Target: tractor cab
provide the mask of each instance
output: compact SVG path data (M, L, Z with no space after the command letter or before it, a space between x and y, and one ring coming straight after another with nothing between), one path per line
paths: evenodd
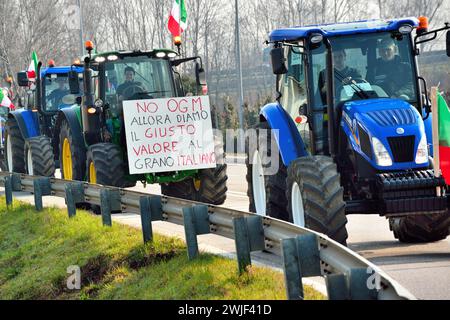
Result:
M421 17L390 20L375 20L291 28L274 30L270 35L272 66L277 78L278 102L262 107L260 129L272 129L280 157L281 168L274 177L258 178L258 172L266 172L267 163L260 167L261 155L268 148L258 150L249 143L249 159L257 159L248 166L250 209L260 214L274 214L278 217L322 232L341 242L347 237L345 214L378 214L389 218L395 235L403 241L433 241L447 236L449 227L445 224L426 235L419 235L419 228L433 229L430 225L449 220L445 181L433 172L432 125L432 118L426 82L419 74L417 59L420 45L436 38L438 33L450 29L449 23L440 29L429 31L427 18ZM447 47L450 48L450 33L447 33ZM284 208L279 208L282 197L285 201ZM286 187L284 196L278 193ZM279 185L284 180L287 185ZM420 226L419 220L425 224Z

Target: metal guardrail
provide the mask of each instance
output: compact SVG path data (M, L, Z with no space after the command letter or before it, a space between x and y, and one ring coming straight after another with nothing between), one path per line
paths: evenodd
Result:
M235 240L240 271L245 273L245 267L251 264L250 253L264 250L274 254L274 259L281 259L285 275L288 299L301 299L303 292L301 281L303 277L320 276L325 277L329 299L364 299L397 300L415 299L414 296L379 268L354 252L323 235L307 229L301 228L289 223L268 217L261 217L250 213L163 196L154 196L144 193L86 183L0 172L0 184L5 187L6 200L8 205L12 204L12 191L22 191L34 193L36 210L42 210L42 196L53 196L65 198L70 218L76 214L75 204L84 202L101 206L103 225L111 225L111 212L120 211L141 215L144 241L152 241L151 221L161 220L185 226L186 238L189 257L194 259L198 253L197 235L211 233Z

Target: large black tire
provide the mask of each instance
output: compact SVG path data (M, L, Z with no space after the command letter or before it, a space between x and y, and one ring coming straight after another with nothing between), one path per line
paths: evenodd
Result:
M135 186L136 183L131 182L126 179L126 173L125 166L122 154L122 151L119 146L109 143L100 143L89 147L87 154L86 166L87 176L89 182L107 186L125 188ZM95 172L95 179L90 173L91 164L93 164Z
M250 201L249 210L260 215L264 215L283 220L288 221L286 190L287 169L281 158L275 138L272 134L270 126L267 122L261 122L256 127L253 135L249 134L246 138L246 159L247 173L246 178L248 186L248 196ZM258 152L261 158L264 178L265 203L257 204L258 198L255 192L253 177L253 169L257 170L253 161L255 153ZM277 157L277 163L272 163L271 156ZM276 150L271 149L276 145Z
M51 141L48 137L44 136L40 136L25 140L25 144L24 157L26 165L26 173L30 175L48 177L54 177L55 173L55 162L54 158L53 147Z
M61 126L59 137L59 159L61 171L61 175L63 179L67 180L84 181L86 174L85 175L86 162L86 153L85 149L81 143L74 138L74 134L71 129L67 121L63 119ZM64 143L67 139L69 145L72 165L71 176L65 174L64 166L65 162L65 158L63 153L64 147Z
M289 218L292 223L294 220L294 206L298 206L298 203L293 203L293 188L296 183L299 188L303 204L304 219L305 227L327 235L332 239L342 244L346 245L348 234L346 229L347 219L345 213L345 203L343 199L343 188L340 181L340 175L337 171L337 167L331 158L323 156L312 156L300 158L292 162L288 169L287 189L286 196L288 203Z
M228 178L227 173L227 165L225 164L224 157L223 143L217 138L215 138L216 168L200 170L198 177L195 179L190 178L180 182L161 184L161 193L166 196L200 202L215 205L221 205L225 203L226 199L226 194L228 190L227 185Z
M25 167L24 150L25 142L18 125L16 120L13 117L7 120L5 128L5 161L7 166L7 170L11 172L20 173L26 173ZM9 148L12 155L7 154ZM8 158L12 159L12 163L9 163ZM10 148L7 144L11 143Z
M450 215L447 211L446 213L423 215L418 215L396 218L389 218L390 227L394 234L395 238L404 243L426 243L444 240L449 235L450 223Z

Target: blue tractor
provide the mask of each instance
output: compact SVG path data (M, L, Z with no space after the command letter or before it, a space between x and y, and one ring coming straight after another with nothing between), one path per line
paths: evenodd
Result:
M391 20L379 20L279 29L270 34L272 66L277 78L277 102L263 106L260 115L260 121L255 131L247 136L247 181L249 186L250 210L261 215L267 215L318 231L344 244L348 237L346 227L348 214L378 214L389 219L390 227L396 238L403 242L430 242L444 239L449 235L450 215L448 210L447 189L444 179L433 171L432 128L432 117L426 81L419 74L417 59L422 44L436 38L438 33L450 29L450 25L429 32L427 19L422 17ZM450 35L447 31L447 55L450 55Z
M59 164L58 147L55 143L55 130L56 118L59 110L73 105L76 101L81 99L81 92L71 92L69 88L69 75L77 75L82 82L83 69L80 65L64 66L55 66L51 64L46 68L42 68L42 63L39 61L36 81L32 92L29 96L27 107L13 112L9 113L5 126L5 149L6 167L9 172L23 173L34 175L52 177ZM19 72L17 78L20 87L30 87L30 82L26 72Z

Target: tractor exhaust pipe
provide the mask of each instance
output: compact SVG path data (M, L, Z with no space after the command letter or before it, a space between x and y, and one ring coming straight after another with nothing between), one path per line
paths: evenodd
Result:
M333 55L331 43L328 38L324 38L324 43L326 47L327 51L326 63L327 67L327 103L328 125L328 135L329 153L332 158L336 157L336 146L335 141L338 141L335 138L335 120L334 103L335 97L334 82L334 68Z
M83 74L84 80L84 92L82 102L81 110L83 129L83 134L88 145L92 145L101 142L101 138L100 129L101 128L100 119L98 112L95 107L93 71L90 65L91 59L90 57L86 57L84 62L85 66Z

